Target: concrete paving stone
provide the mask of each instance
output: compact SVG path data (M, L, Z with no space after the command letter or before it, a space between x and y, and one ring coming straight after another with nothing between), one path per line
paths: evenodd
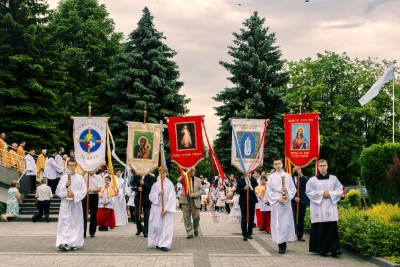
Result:
M176 266L202 267L219 266L223 267L244 266L322 266L326 267L337 266L376 266L363 257L354 254L345 250L343 255L339 257L323 257L308 252L308 242L288 242L288 252L284 255L278 254L278 246L272 242L271 235L254 228L253 233L254 239L246 242L242 240L240 225L234 222L234 218L223 213L211 211L201 213L199 236L189 240L187 239L182 217L182 213L179 209L174 216L174 224L172 249L168 252L162 252L156 249L147 249L147 239L142 236L135 236L136 225L130 223L125 227L117 227L106 232L96 232L96 238L86 238L84 246L76 251L62 252L55 247L57 222L46 223L42 222L35 223L23 221L0 223L0 266L77 266L94 267L103 266L140 266L163 267ZM310 238L305 235L306 241Z

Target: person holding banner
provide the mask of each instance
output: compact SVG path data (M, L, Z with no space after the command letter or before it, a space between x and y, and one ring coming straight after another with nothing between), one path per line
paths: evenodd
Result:
M310 200L311 231L310 236L309 251L312 252L318 253L323 256L330 252L332 256L342 255L341 254L337 221L338 221L338 211L337 204L341 197L343 189L342 185L336 176L327 174L328 164L326 160L322 159L318 161L318 169L320 173L309 180L306 186L306 193Z
M287 245L286 242L295 241L296 239L293 215L290 201L295 195L296 189L291 176L283 170L283 163L281 159L274 159L273 165L276 171L270 175L267 184L267 198L271 207L271 227L272 241L279 245L279 254L286 254Z
M255 216L255 206L258 201L256 194L254 190L258 185L257 180L253 177L250 176L250 173L248 173L242 178L238 180L236 192L240 194L239 202L241 213L241 227L243 239L245 242L249 239L253 239L252 235ZM249 215L247 219L247 192L248 191L249 202L248 211Z
M180 203L182 207L184 223L187 234L187 239L192 239L194 233L194 236L198 236L198 230L200 218L200 213L199 211L201 207L200 202L201 195L203 195L204 191L201 186L201 180L197 177L195 177L195 168L193 167L189 169L188 177L189 175L189 182L186 186L191 188L187 188L188 192L185 192L185 190L182 190L182 194L179 199L179 203ZM178 178L178 182L182 182L182 177ZM191 222L193 218L193 223ZM190 192L190 194L187 193Z
M84 221L84 238L86 238L87 226L87 222L86 213L88 212L86 209L88 205L90 213L90 217L89 234L91 238L94 238L95 236L97 225L97 214L99 202L99 197L98 193L99 193L104 184L103 180L100 176L96 175L94 171L83 174L89 198L89 203L87 203L87 197L86 195L82 202ZM89 186L87 185L89 178Z
M172 248L171 247L173 236L173 220L174 212L176 212L176 196L174 186L167 176L167 167L163 166L158 168L159 176L150 191L149 198L152 203L149 220L148 247L151 248L156 248L165 252Z
M62 176L56 190L56 194L61 198L57 231L56 247L64 251L75 250L79 247L82 247L84 243L83 226L83 218L82 199L86 196L87 188L83 177L75 172L76 164L75 159L70 159L67 164L67 174Z
M148 236L148 227L151 203L149 196L154 181L153 177L150 173L144 176L134 175L131 182L131 186L132 190L136 192L135 197L135 217L137 229L136 235L140 235L143 231L143 235L146 239ZM144 217L143 224L142 224L141 220L142 208Z
M297 237L298 241L306 241L303 237L304 229L304 220L307 206L309 205L310 201L306 194L306 185L308 181L309 177L303 175L300 167L296 166L293 170L292 178L295 185L298 191L296 196L291 201L295 226L295 230Z

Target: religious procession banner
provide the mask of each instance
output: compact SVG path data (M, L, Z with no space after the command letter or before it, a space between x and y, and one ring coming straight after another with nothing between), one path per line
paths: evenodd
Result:
M79 166L85 171L93 171L97 170L100 166L105 164L106 145L107 131L107 118L103 117L74 117L73 135L75 155L75 158Z
M163 126L161 124L157 124L137 122L128 122L128 134L127 157L127 162L130 167L134 170L136 174L141 175L145 175L149 173L155 169L159 166L159 160L160 144L161 134Z
M318 160L320 143L319 138L319 117L318 113L304 113L302 114L288 114L284 115L285 146L285 159L291 161L293 165L303 167L307 166L314 159Z
M267 120L261 119L231 119L232 133L231 164L243 173L251 172L263 165L265 143L266 139Z
M170 147L171 161L175 162L179 166L182 168L189 168L195 166L198 162L204 158L204 152L202 138L202 124L203 116L185 116L183 117L170 117L167 119L168 131L170 143Z

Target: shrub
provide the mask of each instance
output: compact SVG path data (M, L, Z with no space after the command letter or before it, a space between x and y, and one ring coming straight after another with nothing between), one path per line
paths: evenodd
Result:
M359 191L355 189L352 189L346 194L345 198L346 202L352 207L359 208L363 207L361 205L361 197Z
M400 223L396 219L400 214L400 210L398 206L381 203L381 204L373 206L370 210L366 211L360 210L356 208L339 208L339 226L340 240L342 245L352 249L366 256L390 257L395 256L400 256Z
M400 143L387 143L385 144L376 144L364 149L363 150L360 156L361 172L362 178L365 179L367 190L368 188L369 199L370 203L374 204L383 201L387 203L395 203L400 200L395 196L394 187L390 185L386 176L386 172L393 163L394 158L400 156Z

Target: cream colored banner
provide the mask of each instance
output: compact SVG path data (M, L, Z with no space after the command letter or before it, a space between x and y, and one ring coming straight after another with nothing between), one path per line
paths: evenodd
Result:
M145 123L135 122L128 122L128 134L127 157L127 162L130 167L134 170L136 174L140 175L144 175L149 173L158 167L159 163L160 140L162 131L162 125L158 124Z

